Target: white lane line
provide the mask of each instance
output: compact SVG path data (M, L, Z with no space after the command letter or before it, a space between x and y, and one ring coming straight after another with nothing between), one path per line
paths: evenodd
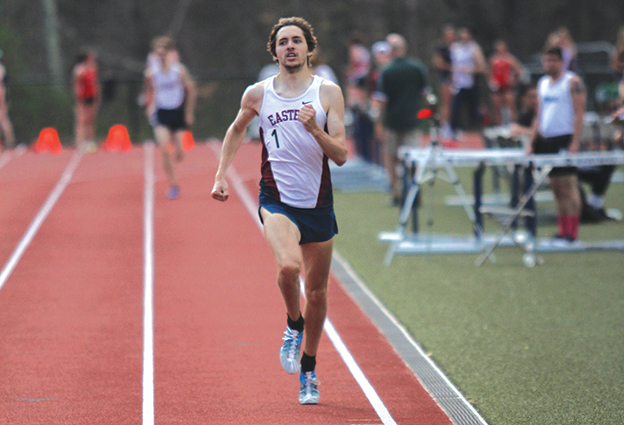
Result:
M4 151L0 157L0 169L4 167L12 158L12 156L13 156L11 151Z
M143 339L143 390L142 421L143 425L154 425L154 335L153 312L154 250L154 230L153 226L154 208L154 143L144 143L144 150L144 274L144 317L143 326L144 330Z
M347 366L353 376L358 383L384 425L397 425L390 413L372 385L366 377L346 346L330 320L326 318L324 329L329 338Z
M76 151L65 169L56 185L31 223L29 227L19 242L16 248L0 273L0 290L6 282L27 248L32 241L44 221L67 186L72 177L75 170L80 162L82 154Z
M349 370L356 381L361 388L384 425L397 425L381 399L374 389L342 340L329 318L325 319L324 329L327 335ZM257 213L258 205L253 199L233 165L231 165L228 171L228 176L234 189L261 232L263 231L262 225ZM218 159L220 155L220 151L216 144L212 143L209 145ZM303 294L305 286L305 282L301 279L301 289Z
M10 162L9 161L15 157L19 157L25 153L27 149L22 145L18 145L13 151L9 150L5 151L1 156L0 154L0 169L1 169L6 165Z

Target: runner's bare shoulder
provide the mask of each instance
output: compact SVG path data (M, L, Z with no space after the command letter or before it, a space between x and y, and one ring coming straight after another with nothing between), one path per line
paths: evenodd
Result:
M265 81L261 81L247 87L242 97L241 104L241 108L249 108L259 112L263 97L265 84L268 83Z

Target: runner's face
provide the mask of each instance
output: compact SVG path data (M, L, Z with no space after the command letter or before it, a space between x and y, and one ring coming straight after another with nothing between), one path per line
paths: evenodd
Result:
M162 44L160 44L155 47L155 52L160 58L164 60L168 52L166 47Z
M276 55L278 62L290 72L295 72L307 65L307 59L309 55L307 43L302 30L296 26L287 26L282 28L277 32L276 39Z

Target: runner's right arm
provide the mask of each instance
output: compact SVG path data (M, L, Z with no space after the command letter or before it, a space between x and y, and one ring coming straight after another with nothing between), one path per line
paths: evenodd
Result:
M226 201L229 196L228 185L225 178L226 173L242 143L247 128L255 116L259 115L259 111L262 101L264 86L261 82L248 87L242 97L241 106L235 119L228 129L223 142L218 169L216 174L211 196L218 201Z

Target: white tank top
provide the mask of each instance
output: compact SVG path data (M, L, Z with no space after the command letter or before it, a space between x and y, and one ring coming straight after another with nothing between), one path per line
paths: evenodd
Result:
M160 61L153 62L153 83L155 91L155 104L158 109L177 109L183 104L185 96L185 88L182 82L180 66L176 63L171 65L166 73L164 71Z
M451 59L453 71L452 73L453 83L453 87L457 89L467 88L471 88L475 85L474 75L472 72L468 72L467 69L474 70L476 65L475 57L477 46L475 42L463 43L457 42L452 44L451 49Z
M539 133L544 137L555 137L565 135L570 135L574 133L574 121L575 117L570 85L571 80L575 74L569 71L565 71L561 77L556 81L552 81L551 77L546 75L541 78L538 83L538 95L540 111L539 117L538 128Z
M285 98L275 93L273 76L265 80L263 98L259 116L260 136L263 141L261 191L268 196L292 207L309 209L332 205L333 199L328 159L315 139L296 118L303 105L311 104L316 112L316 121L321 128L326 129L327 116L320 100L320 87L323 79L315 75L312 82L304 93L294 98Z

